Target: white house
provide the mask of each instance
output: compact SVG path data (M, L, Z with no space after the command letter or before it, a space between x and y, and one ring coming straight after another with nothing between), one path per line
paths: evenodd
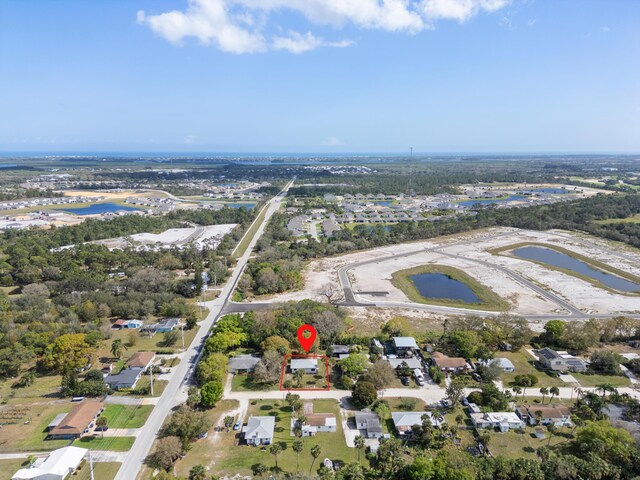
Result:
M485 413L470 413L471 420L476 429L480 429L499 428L501 432L506 432L512 429L524 428L524 422L513 412L489 412Z
M242 428L242 432L245 440L249 445L270 445L273 439L275 426L275 417L271 416L253 416L248 419L247 425Z
M306 374L314 374L318 372L318 360L314 358L305 358L301 359L292 359L290 365L291 373L295 373L299 370L303 370Z
M305 415L306 420L301 429L303 437L314 436L318 433L325 432L336 432L337 424L336 416L334 414L324 413L320 413L316 414L311 414ZM298 420L292 418L291 423L292 431Z
M495 365L505 372L514 372L515 368L514 364L507 358L503 357L499 357L491 360L486 360L480 363L485 366Z
M52 451L45 459L40 458L29 468L20 469L10 478L13 480L63 480L71 475L77 469L84 459L88 451L87 449L69 446Z

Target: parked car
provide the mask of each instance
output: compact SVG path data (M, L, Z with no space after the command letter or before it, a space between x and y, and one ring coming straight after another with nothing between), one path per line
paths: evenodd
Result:
M401 381L402 385L407 386L409 386L410 382L409 378L407 376L403 376L402 378L401 376Z
M234 424L233 429L235 431L240 430L242 424L241 420L239 420Z
M206 439L208 436L208 431L207 431L203 433L198 436L199 439Z
M440 402L442 406L446 408L450 408L451 404L448 399L442 399Z
M461 401L462 405L464 406L468 406L469 404L469 402L467 398L465 396Z

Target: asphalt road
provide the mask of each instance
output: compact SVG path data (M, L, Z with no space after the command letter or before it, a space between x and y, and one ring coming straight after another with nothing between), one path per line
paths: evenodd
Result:
M293 182L292 179L278 195L269 200L266 214L261 224L255 233L246 251L239 259L230 277L217 299L202 304L210 310L208 316L200 323L200 327L193 341L188 347L182 361L174 368L176 369L163 393L126 457L114 480L131 480L136 478L143 465L144 460L149 452L158 432L172 408L186 400L190 380L201 353L203 344L210 330L222 313L243 272L258 239L262 235L267 224L273 213L277 211Z

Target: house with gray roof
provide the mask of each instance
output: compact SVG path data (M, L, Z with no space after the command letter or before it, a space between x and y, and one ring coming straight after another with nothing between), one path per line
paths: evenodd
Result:
M238 355L238 356L230 358L228 362L228 368L231 373L244 372L250 372L254 370L256 366L260 361L260 358L250 355Z
M356 427L360 430L365 430L365 438L380 438L383 436L383 432L379 416L375 413L368 409L365 409L355 414Z
M546 347L537 351L538 358L543 367L555 371L561 371L577 372L579 373L587 370L587 364L582 360L572 355L565 351L556 351Z
M120 373L113 375L109 375L104 378L104 383L108 385L113 390L130 389L134 389L143 372L141 369L127 369L122 370Z
M413 355L413 353L419 349L414 337L394 337L393 342L396 352L399 356L406 355Z
M253 416L248 419L247 425L242 428L242 433L247 444L256 446L261 445L268 445L272 443L275 429L275 416Z
M423 417L426 417L433 427L440 428L444 422L444 418L438 415L433 416L432 412L423 411L421 412L392 412L391 414L393 422L397 432L400 437L408 437L412 435L412 427L415 425L422 425L423 421Z
M292 359L290 363L290 367L291 373L295 373L299 370L303 370L306 374L316 374L318 371L318 360L314 358L299 358L297 359Z

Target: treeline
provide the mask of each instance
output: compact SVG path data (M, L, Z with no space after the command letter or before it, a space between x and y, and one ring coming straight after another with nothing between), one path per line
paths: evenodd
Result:
M130 235L146 232L158 233L170 228L188 227L192 224L203 225L210 225L236 223L245 226L253 220L255 213L244 208L235 209L226 207L220 210L201 209L191 210L177 210L164 216L132 215L127 215L108 220L89 219L78 225L59 227L53 227L49 230L6 230L0 239L0 249L4 249L10 246L27 242L35 242L46 248L52 248L104 239ZM259 207L251 210L259 211Z
M11 191L0 192L0 201L7 201L30 198L46 198L61 197L65 195L61 192L56 192L50 189L43 190L34 188L26 189L19 188Z

